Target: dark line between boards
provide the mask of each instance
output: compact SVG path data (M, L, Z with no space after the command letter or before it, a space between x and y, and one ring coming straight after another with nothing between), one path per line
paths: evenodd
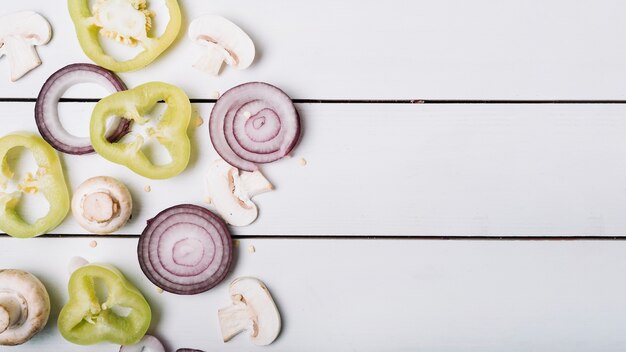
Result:
M455 241L562 241L583 240L587 241L594 240L626 241L626 236L552 236L548 237L540 236L412 236L408 235L402 236L395 235L391 236L363 235L340 235L336 236L328 235L302 235L298 236L292 235L258 235L246 236L234 235L233 239L308 239L331 240L335 239L346 240L358 239L359 240L432 240Z
M393 100L378 100L356 99L337 100L329 99L293 99L293 103L304 104L513 104L606 104L626 104L626 100L459 100L415 99ZM101 100L96 98L61 98L60 103L95 103ZM20 103L32 103L36 102L36 98L0 98L0 103L4 102L7 103L13 102ZM189 99L193 103L215 103L216 99Z
M518 104L522 105L527 104L626 104L626 100L465 100L443 99L427 99L423 100L419 99L403 100L327 100L305 99L293 99L294 103L307 104L434 104L452 104L466 105L473 104L491 104L495 105L500 104L508 104L513 105Z
M431 240L454 241L626 241L626 236L408 236L396 236L356 235L352 236L348 235L278 235L253 235L249 236L237 235L233 235L232 238L237 240L254 239L275 239L298 240ZM106 235L84 234L47 234L39 238L137 238L141 235L129 234L112 234ZM0 234L0 238L11 238L5 234Z

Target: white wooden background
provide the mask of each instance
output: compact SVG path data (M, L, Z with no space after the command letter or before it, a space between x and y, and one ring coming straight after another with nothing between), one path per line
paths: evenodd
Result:
M228 69L217 79L199 74L190 67L199 51L183 36L157 61L144 70L119 75L130 87L155 79L179 85L194 99L194 111L206 122L192 131L194 151L188 171L168 181L150 181L96 156L62 157L72 188L91 176L108 174L128 183L137 205L133 220L118 236L87 236L70 217L51 235L25 241L0 236L0 266L30 270L44 281L51 293L53 310L49 327L29 343L8 351L117 351L117 346L76 347L62 340L53 321L66 298L67 262L74 255L119 266L145 294L156 312L151 332L165 339L169 348L192 347L208 350L254 351L244 335L224 345L220 340L215 311L228 302L227 282L240 275L255 275L267 283L284 317L283 333L267 351L503 351L621 351L626 345L623 328L626 322L624 272L626 268L626 49L626 2L615 0L576 2L561 0L500 1L490 0L399 1L349 0L288 1L226 0L201 1L180 0L186 19L210 12L226 16L250 33L259 50L259 58L249 70L238 72ZM297 100L304 124L304 137L291 158L262 168L277 190L257 197L262 216L251 227L234 229L238 258L227 281L210 291L190 298L158 293L140 271L135 254L137 238L146 220L165 207L185 201L203 205L204 169L216 156L209 143L206 125L213 93L253 79L277 84ZM0 134L35 129L33 118L34 99L47 76L68 63L89 62L77 43L64 0L3 1L2 14L26 8L46 15L55 30L52 42L38 50L44 64L16 83L9 83L6 59L0 62ZM92 103L78 100L102 97L102 89L82 85L65 95L73 101L60 104L65 123L78 133L85 133Z

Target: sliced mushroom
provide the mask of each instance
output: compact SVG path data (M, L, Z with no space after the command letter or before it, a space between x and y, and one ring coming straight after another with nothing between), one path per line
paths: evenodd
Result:
M41 61L36 50L35 46L47 44L51 37L51 28L49 23L43 16L31 11L24 11L6 15L0 19L0 57L6 55L9 61L11 73L11 80L16 81L28 72L41 64Z
M226 222L234 226L246 226L253 222L258 216L258 207L250 200L254 196L272 190L273 186L259 171L239 173L239 170L222 160L217 160L209 166L207 178L209 194L212 203Z
M130 193L124 184L114 178L106 176L97 176L89 179L82 183L76 190L72 199L71 207L73 216L82 227L91 232L99 234L107 234L115 231L122 227L129 219L132 213L132 198Z
M50 303L49 296L45 287L35 276L25 271L13 269L0 270L0 345L18 345L26 342L43 329L47 323L50 311Z
M281 328L281 321L280 314L275 304L269 291L263 282L253 277L242 277L234 280L230 285L229 290L233 304L218 311L218 316L224 342L228 341L238 334L246 330L250 331L251 340L253 344L260 346L265 346L271 344L279 335Z
M224 62L236 69L241 70L250 66L254 60L255 54L255 48L254 44L248 35L236 25L230 21L220 16L214 15L206 15L195 19L191 22L188 33L191 40L204 47L204 53L196 62L193 67L199 70L216 76L219 75L221 68Z

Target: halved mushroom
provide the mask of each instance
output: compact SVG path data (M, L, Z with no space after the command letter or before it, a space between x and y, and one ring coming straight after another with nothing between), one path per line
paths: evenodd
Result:
M265 346L271 344L279 335L281 328L281 321L280 314L275 304L269 291L263 282L253 277L242 277L234 280L230 285L229 290L233 304L218 311L218 316L224 342L227 342L242 331L249 330L252 343L259 346Z
M216 76L219 75L221 68L224 62L238 70L245 69L251 65L255 56L255 48L254 44L248 35L236 25L230 21L220 16L214 15L206 15L195 19L191 22L188 33L191 40L205 47L205 52L196 62L193 67L199 70Z
M0 345L18 345L26 342L43 329L47 323L50 311L50 303L49 296L45 287L35 276L25 271L13 269L0 270Z
M35 48L35 46L47 44L51 37L51 28L49 23L43 16L31 11L24 11L6 15L0 18L0 57L6 55L9 61L12 81L16 81L28 72L41 64L41 61Z
M130 193L124 184L114 178L106 176L97 176L89 179L82 183L75 191L71 204L73 216L82 227L91 232L99 234L107 234L115 231L122 227L129 219L132 213L132 198Z
M258 208L250 199L256 195L272 190L273 186L259 171L239 173L239 170L222 160L216 160L209 167L207 178L209 194L212 203L216 208L218 212L226 222L234 226L246 226L253 222L258 216Z

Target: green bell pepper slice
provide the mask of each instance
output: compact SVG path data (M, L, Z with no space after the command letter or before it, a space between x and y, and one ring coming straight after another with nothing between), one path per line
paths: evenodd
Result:
M138 41L144 50L132 59L125 61L118 61L104 51L100 44L100 37L99 33L101 28L96 22L94 15L89 7L89 0L68 0L68 6L70 15L75 26L76 33L81 47L87 56L97 64L110 70L116 72L123 72L136 70L145 67L153 61L171 45L178 35L181 27L182 19L181 12L177 0L165 0L165 4L169 12L169 21L163 34L156 38L151 38L147 36ZM145 5L145 1L139 0L126 0L131 4L135 5L139 3Z
M138 174L151 179L164 179L172 177L183 171L189 162L191 146L187 131L191 117L191 107L189 99L183 90L175 86L160 82L150 82L131 89L113 94L99 101L94 108L90 123L90 136L91 142L96 152L108 160L125 166ZM141 125L146 124L149 120L142 116L152 110L159 101L165 101L167 107L156 127L147 128L148 136L156 137L158 141L169 153L171 160L168 164L154 165L141 149L144 139L140 134L133 143L109 142L105 136L107 128L107 119L113 116L122 116Z
M139 290L130 283L119 270L111 266L102 264L89 264L76 269L71 275L68 286L69 300L60 313L58 319L58 328L62 336L70 342L81 345L90 345L102 342L109 342L124 345L138 343L146 333L151 323L151 310L149 304ZM96 281L106 288L106 299L104 303L99 301Z
M0 158L1 162L0 189L0 229L13 237L28 238L43 234L53 229L61 223L69 212L70 204L70 197L59 158L55 150L39 136L27 133L13 133L0 138ZM16 191L9 193L5 192L9 182L14 175L8 164L7 155L11 149L23 147L31 152L37 164L38 169L35 174L28 173L25 180L19 185ZM25 221L19 214L16 208L20 201L22 194L27 193L36 193L41 192L49 203L49 210L47 214L32 223Z

